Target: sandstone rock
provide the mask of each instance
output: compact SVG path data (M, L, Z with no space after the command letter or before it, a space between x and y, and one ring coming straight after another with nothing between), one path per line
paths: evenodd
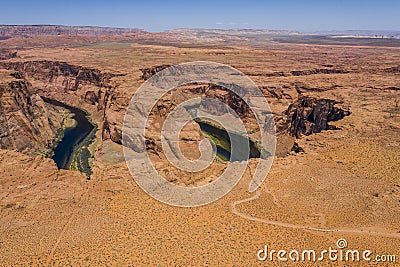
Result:
M97 109L90 109L91 112L99 111L98 118L106 127L103 131L103 138L110 138L117 143L121 142L121 135L122 121L112 118L113 111L109 111L110 104L115 96L113 92L114 88L110 83L111 78L117 76L123 76L123 74L118 74L104 73L97 69L74 65L63 62L41 60L43 61L11 62L0 62L0 68L16 71L12 74L15 78L22 79L32 85L29 90L33 93L46 96L74 106L81 106L82 101L93 106L97 105Z
M114 75L101 73L101 70L72 65L64 62L54 61L43 61L12 62L1 62L0 67L10 70L15 70L22 74L25 80L33 79L51 84L53 83L59 89L61 84L65 92L70 90L75 91L81 86L79 85L92 84L96 86L101 86L107 82Z
M292 151L296 153L304 152L303 148L299 146L300 145L296 142L295 141L291 150Z
M57 132L61 127L61 117L55 109L44 102L39 95L31 93L29 89L29 85L23 80L17 80L5 85L0 86L0 148L5 149L15 149L24 152L29 152L44 151L52 145Z
M263 86L259 88L262 90L262 91L265 97L270 98L283 99L287 99L292 100L293 98L293 96L285 90L281 89L283 88L278 88L274 86Z
M164 64L163 65L155 66L153 67L140 69L142 72L142 74L140 78L143 80L147 80L148 79L152 76L158 72L171 66L172 65Z
M94 91L87 91L84 98L86 102L92 105L94 105L99 102L99 93L96 94Z
M107 110L105 114L104 119L102 130L102 139L105 140L111 139L114 143L122 144L122 128L123 114L116 113L109 110Z
M201 104L200 109L204 108L206 110L212 114L217 115L222 115L230 111L223 103L228 106L240 116L241 118L250 117L252 113L249 107L243 99L238 96L238 95L222 86L213 84L199 85L194 84L187 89L194 95L203 97L208 98L216 99L222 102L221 105L216 105L210 106L208 101L202 101Z
M0 60L5 60L15 58L17 57L17 52L15 51L6 50L4 49L0 49Z
M346 116L350 115L350 111L346 109L335 107L337 103L336 101L328 99L319 99L312 97L300 95L298 100L290 105L284 113L286 119L280 121L277 125L277 131L287 131L292 135L298 138L303 134L308 135L320 132L326 129L333 129L333 127L329 126L327 122L339 120Z

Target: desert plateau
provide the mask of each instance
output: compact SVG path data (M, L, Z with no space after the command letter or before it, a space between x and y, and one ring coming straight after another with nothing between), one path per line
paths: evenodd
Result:
M36 25L1 25L0 30L0 266L396 266L400 261L400 43L398 32L381 38L299 33L294 31L231 29L214 30L187 28L156 32L133 28ZM144 145L155 170L168 182L186 188L200 187L215 182L230 164L244 161L247 165L242 178L231 191L214 202L196 207L179 207L160 202L145 192L132 176L124 156L124 118L130 101L142 84L169 67L188 62L215 62L233 67L252 80L268 103L274 123L276 142L275 154L266 156L274 161L263 183L253 192L249 192L249 184L263 153L259 148L259 130L253 111L238 95L217 84L189 83L172 90L157 101L148 118ZM209 168L196 172L186 172L174 166L165 154L160 133L169 113L181 103L195 97L216 99L228 105L244 123L251 145L250 156L229 161L231 151L226 131L208 120L192 120L180 132L179 147L185 157L194 160L200 157L198 143L205 138L216 144L216 156ZM347 242L343 249L371 250L370 260L300 260L278 260L278 251L307 250L321 251L331 248L338 249L340 240ZM274 259L259 260L266 247L275 251ZM208 109L223 115L227 110L211 104ZM385 256L386 262L379 262L375 255Z

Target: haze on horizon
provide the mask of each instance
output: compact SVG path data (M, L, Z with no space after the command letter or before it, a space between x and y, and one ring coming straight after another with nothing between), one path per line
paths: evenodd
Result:
M141 28L147 31L157 32L179 28L193 28L226 29L238 28L280 30L290 30L307 32L318 31L365 30L377 31L381 30L394 31L400 30L400 20L398 14L400 7L400 1L390 0L377 1L365 0L354 0L318 1L314 0L304 1L285 0L281 1L258 1L254 0L244 1L215 1L207 0L194 2L177 0L169 1L129 1L125 0L107 1L102 0L81 2L74 0L64 2L43 0L33 1L22 0L2 3L0 11L0 24L7 25L36 25L40 24L53 25L88 26L103 26L129 28Z

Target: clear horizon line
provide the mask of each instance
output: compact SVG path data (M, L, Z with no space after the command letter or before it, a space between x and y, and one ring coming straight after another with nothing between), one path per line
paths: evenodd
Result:
M152 33L159 33L171 31L176 30L249 30L272 31L283 31L305 33L332 32L342 32L357 31L380 32L400 32L400 30L393 30L381 29L377 30L371 29L356 29L352 28L344 29L331 29L309 30L282 29L260 28L253 28L249 27L237 28L220 28L184 27L173 28L165 30L159 31L150 31L145 28L137 27L118 26L90 25L77 25L55 24L48 24L42 23L44 24L0 24L0 26L31 26L35 27L46 26L52 26L75 27L84 27L93 28L98 27L96 28L132 29L141 30Z

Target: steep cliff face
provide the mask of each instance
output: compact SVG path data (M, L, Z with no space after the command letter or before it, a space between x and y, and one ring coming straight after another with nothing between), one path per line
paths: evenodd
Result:
M266 97L291 100L295 99L281 115L274 114L277 133L299 138L303 135L308 135L330 129L336 129L329 122L339 120L351 114L348 108L334 100L314 97L303 95L301 91L323 91L327 89L307 88L298 89L296 86L298 96L288 93L282 89L263 87L261 89ZM194 83L186 85L176 89L157 103L151 116L157 114L160 118L164 117L172 111L179 103L191 98L198 96L209 98L217 99L226 104L236 112L245 123L248 131L257 130L257 123L251 110L248 106L239 96L222 86L211 84ZM117 123L113 125L106 120L103 135L117 143L121 143L122 132ZM207 105L207 101L200 104L209 111L216 115L220 115L229 112L225 105ZM292 73L292 75L302 75L340 73L346 73L346 71L338 70L332 70L318 69L310 71ZM159 71L170 65L161 65L150 68L142 69L142 74L141 79L146 80ZM293 148L298 152L302 149Z
M98 89L102 87L106 87L110 78L114 76L113 74L105 74L100 71L101 70L72 65L64 62L52 61L29 61L27 62L0 62L0 67L10 70L17 71L22 78L32 83L33 89L40 90L46 89L45 92L50 93L55 90L57 93L83 90L87 92L98 93Z
M101 124L103 140L109 139L117 143L122 143L122 125L121 116L126 106L118 100L112 79L116 74L104 73L97 69L72 65L64 62L52 61L30 61L28 62L0 62L0 68L11 70L15 80L1 87L1 147L10 148L15 148L21 151L49 147L57 131L60 127L61 118L55 118L57 112L48 107L41 99L39 95L47 96L72 105L84 108L98 115L92 116ZM329 99L319 99L304 96L300 94L298 100L291 104L276 124L278 132L286 132L293 136L298 137L331 128L328 123L342 118L350 114L348 110L335 106L339 103ZM167 114L179 103L195 96L199 96L217 99L231 107L246 123L246 127L250 124L249 132L257 125L251 110L241 98L232 92L221 86L200 83L187 85L177 89L156 105L157 112L161 118ZM161 65L151 68L143 69L141 78L145 80L155 73L169 66ZM203 102L203 108L220 115L229 112L224 105L214 106L206 106L208 102ZM278 98L293 98L280 92L263 90L266 95L274 94Z
M103 140L107 140L109 139L116 143L121 144L122 144L122 122L113 116L114 113L106 111L106 116L105 114L104 119L102 133L102 138Z
M250 122L253 118L254 120L252 111L246 102L239 96L235 93L228 89L231 85L222 86L213 84L196 84L192 85L189 85L187 91L193 96L205 98L201 103L200 108L206 110L212 114L220 116L226 113L233 111L245 122ZM218 105L207 100L207 98L219 100L221 104ZM175 95L182 93L178 90Z
M312 97L300 95L297 101L291 104L284 113L285 118L277 123L277 132L288 132L292 135L298 138L302 135L308 135L320 132L326 129L334 129L335 127L328 124L330 122L340 120L346 116L350 115L350 111L346 108L335 106L337 102L330 99L319 99Z
M234 110L239 116L246 117L250 110L246 103L238 96L236 94L222 86L213 84L198 83L194 83L187 86L183 86L175 92L178 94L182 93L182 90L186 90L192 93L193 95L217 99L226 104ZM172 65L164 64L163 65L153 66L154 67L139 69L142 71L141 80L147 80L156 73L161 71L171 66ZM227 108L223 105L218 106L207 107L208 110L213 111L217 114L227 113ZM159 107L159 110L165 108L165 107ZM206 102L201 104L206 105ZM228 87L231 85L227 85Z
M103 139L111 139L115 142L120 143L122 125L115 122L112 112L109 112L109 106L111 101L115 98L114 93L114 87L110 81L112 77L117 76L116 74L104 73L97 69L74 65L63 62L53 61L30 61L26 62L0 62L0 68L14 71L13 76L24 80L30 83L33 92L48 97L52 98L71 105L81 107L88 110L92 113L92 117L103 124Z
M14 80L7 84L0 85L0 148L5 149L15 149L22 152L43 152L51 146L57 132L61 127L61 123L62 119L57 110L43 102L40 96L30 92L28 82L21 80Z

